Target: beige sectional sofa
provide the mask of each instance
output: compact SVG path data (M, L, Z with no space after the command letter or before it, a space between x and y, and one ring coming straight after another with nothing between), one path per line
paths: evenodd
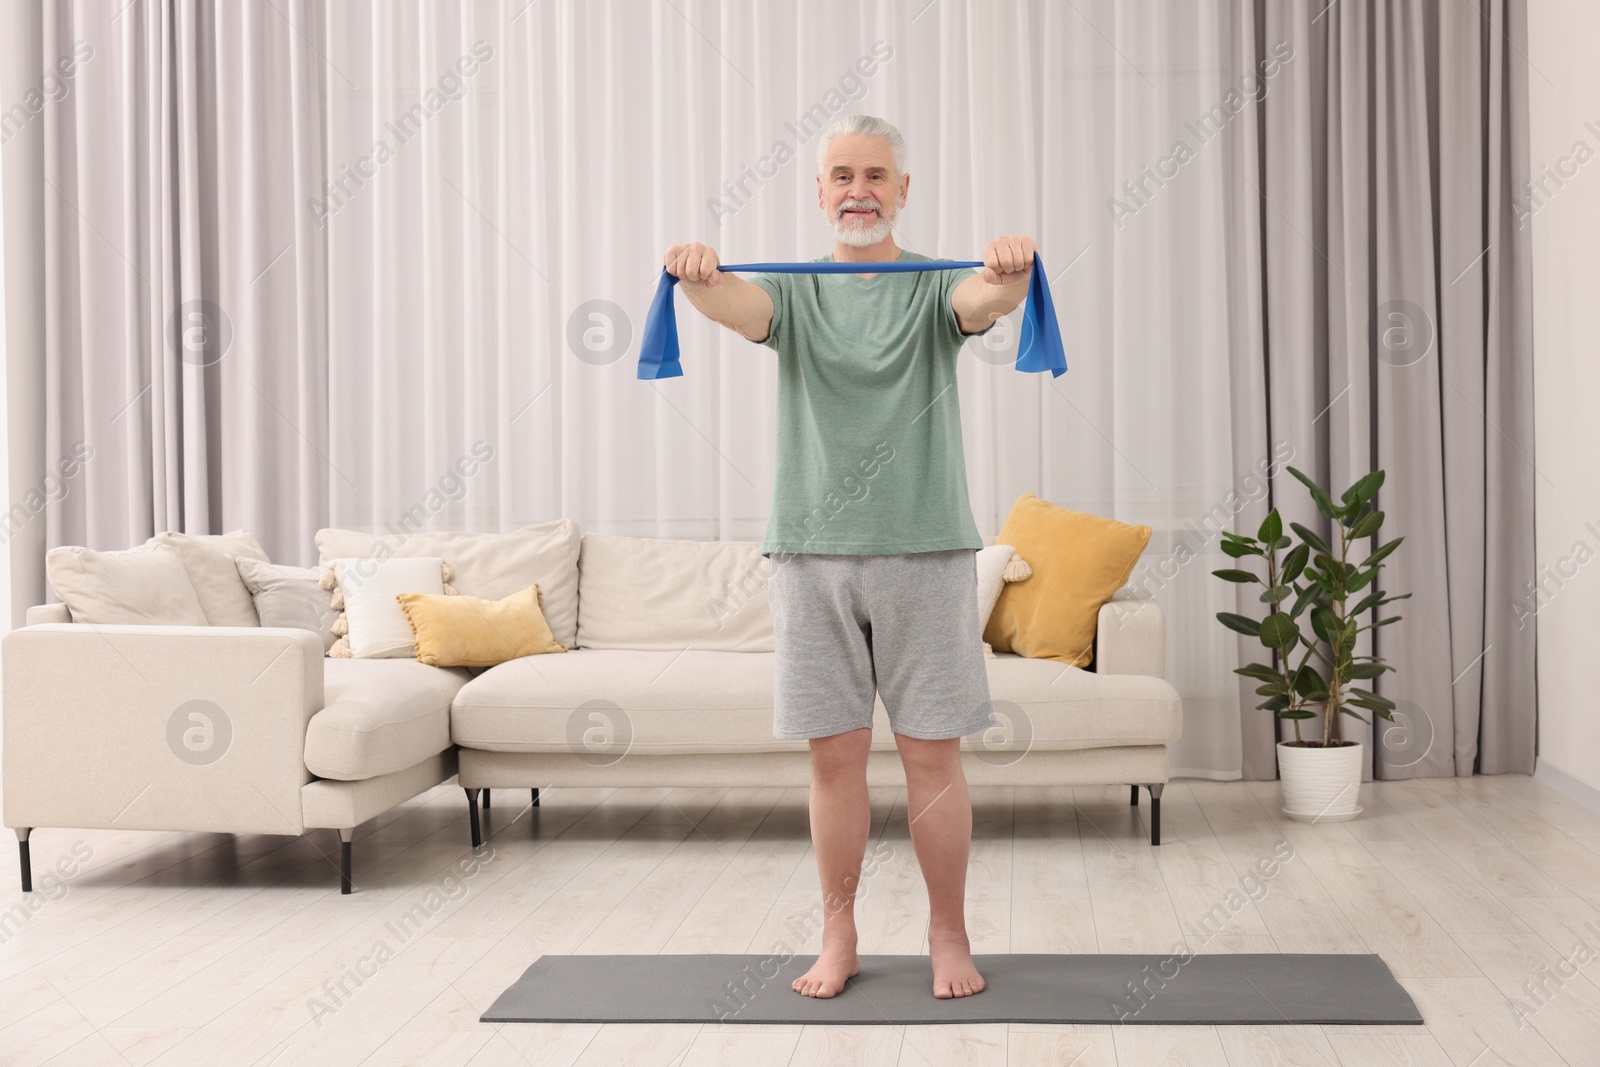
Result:
M351 842L360 824L456 775L467 796L473 844L479 843L479 799L498 789L561 786L802 786L809 782L808 743L772 737L773 633L758 542L675 541L585 534L563 519L507 534L374 535L326 529L317 535L321 563L351 555L439 556L449 561L460 593L496 598L538 581L552 633L570 651L522 658L486 668L432 667L410 658L327 658L323 637L309 630L274 626L172 626L73 622L64 603L30 607L26 625L0 640L4 679L4 822L18 833L25 888L29 883L29 835L35 828L68 827L288 834L329 827L341 836L341 891L351 891ZM999 726L963 739L965 772L972 785L1123 785L1150 788L1152 845L1159 843L1159 797L1169 769L1167 746L1181 731L1180 696L1164 678L1164 628L1160 608L1125 589L1100 609L1094 661L1089 670L999 652L986 662ZM880 700L867 774L873 786L904 782Z

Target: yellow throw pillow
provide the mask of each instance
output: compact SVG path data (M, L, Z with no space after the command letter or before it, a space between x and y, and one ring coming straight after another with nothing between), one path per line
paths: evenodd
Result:
M1091 664L1099 610L1126 582L1153 533L1149 525L1132 525L1054 505L1029 492L1018 498L995 542L1010 545L1033 567L1030 579L1004 585L982 636L995 651L1053 660L1084 668Z
M554 639L543 612L541 587L537 584L498 600L462 595L437 595L403 592L395 596L406 615L414 635L417 661L434 666L489 666L525 656L569 651Z

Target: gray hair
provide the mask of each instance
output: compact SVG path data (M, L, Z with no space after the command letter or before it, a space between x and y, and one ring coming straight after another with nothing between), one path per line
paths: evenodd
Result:
M825 167L828 149L833 140L842 135L857 134L887 139L890 144L897 174L904 174L907 151L905 139L897 128L881 118L863 114L853 114L840 117L828 125L819 138L817 156L819 172Z

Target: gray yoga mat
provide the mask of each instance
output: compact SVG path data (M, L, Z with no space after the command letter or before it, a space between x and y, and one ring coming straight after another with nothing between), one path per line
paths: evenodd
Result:
M861 969L834 998L803 997L789 986L814 963L816 956L712 954L678 955L545 955L533 963L482 1015L481 1022L918 1024L1000 1022L1059 1024L1421 1024L1418 1008L1381 959L1375 954L1208 954L1183 957L1170 954L1023 954L974 955L987 988L967 998L934 998L931 966L927 955L862 955Z

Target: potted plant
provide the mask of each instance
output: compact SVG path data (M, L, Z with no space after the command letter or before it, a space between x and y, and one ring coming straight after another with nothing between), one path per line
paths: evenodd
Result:
M1345 714L1367 723L1359 708L1392 721L1394 702L1353 682L1368 683L1394 668L1380 657L1353 654L1361 632L1399 621L1399 614L1361 625L1362 614L1410 595L1386 596L1376 582L1383 562L1405 539L1399 537L1378 547L1357 564L1349 559L1355 543L1377 536L1385 515L1369 503L1385 480L1382 469L1364 476L1344 492L1339 503L1298 469L1287 468L1307 489L1320 512L1334 522L1338 540L1334 546L1300 523L1289 523L1300 544L1284 534L1278 509L1271 509L1254 537L1223 532L1222 551L1235 560L1260 557L1267 564L1265 577L1243 568L1213 571L1228 582L1265 585L1259 600L1269 607L1263 620L1231 612L1217 612L1218 621L1232 630L1257 638L1272 654L1272 664L1251 663L1234 671L1263 683L1255 691L1265 699L1258 706L1294 723L1294 740L1276 744L1287 816L1304 821L1343 821L1357 816L1364 746L1344 739L1342 727ZM1302 722L1321 718L1320 729L1310 738L1302 734ZM1302 620L1310 625L1311 635L1302 632Z

